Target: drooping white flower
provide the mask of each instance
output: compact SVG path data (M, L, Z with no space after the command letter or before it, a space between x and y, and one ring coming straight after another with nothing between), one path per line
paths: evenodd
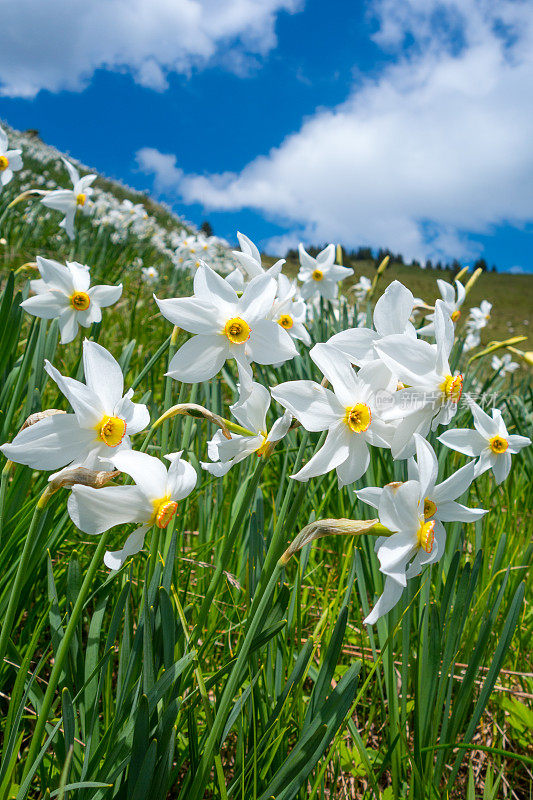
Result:
M87 328L93 323L100 322L102 318L101 308L115 304L122 294L122 283L117 286L99 285L90 287L90 274L89 267L75 262L69 262L64 266L53 260L37 256L36 263L42 279L30 281L31 288L36 294L21 303L21 307L27 312L35 316L46 319L58 318L62 344L69 343L76 337L79 325Z
M469 404L473 414L475 429L455 429L447 431L438 437L440 442L452 449L464 454L478 459L475 466L475 473L477 477L491 468L498 485L508 476L511 466L511 456L532 443L528 437L515 434L509 434L500 411L493 408L491 417L483 411L481 407L472 400Z
M90 187L98 175L91 174L80 177L78 170L66 159L62 158L68 172L73 185L73 189L60 189L49 192L41 198L41 203L47 207L62 212L64 217L60 224L72 241L75 237L74 221L77 210L85 211L87 201L94 190Z
M436 519L425 519L424 508L419 499L425 494L418 481L410 480L398 486L394 485L385 486L379 499L378 512L380 523L393 533L387 537L377 537L375 548L380 565L380 571L385 575L384 591L365 620L365 624L373 624L382 616L390 611L400 599L407 584L407 580L418 575L426 565L436 562L443 555L446 536L445 530L441 522Z
M9 183L13 177L13 173L21 169L23 165L20 149L8 150L8 136L0 125L0 193L3 187Z
M384 388L383 370L370 363L355 373L348 359L328 344L318 344L311 351L311 357L331 384L333 391L309 380L285 382L271 390L272 396L298 419L307 431L329 431L324 444L301 470L291 477L304 481L336 469L340 487L349 484L359 479L368 468L370 458L368 445L388 448L394 432L393 428L381 419L379 408L376 403L376 393Z
M475 465L473 460L457 471L444 481L437 485L438 471L438 461L432 446L418 434L414 434L417 460L409 459L408 466L408 479L417 481L420 488L419 504L426 520L434 519L443 522L459 521L464 522L472 522L487 514L486 510L477 508L471 509L455 501L465 493L475 478ZM378 508L383 489L378 487L367 487L355 492L359 499L375 508Z
M469 316L467 323L467 328L469 332L479 331L485 327L490 319L491 313L492 305L488 300L483 300L479 307L474 307L470 309Z
M246 391L251 388L252 376L251 363L268 364L279 364L298 355L289 333L269 317L277 289L277 282L267 274L252 279L240 298L225 280L204 263L194 275L194 293L192 297L161 300L155 298L164 317L174 324L195 335L180 348L171 361L167 374L178 380L193 383L210 379L219 372L226 360L234 358L237 364L241 384Z
M201 466L213 475L221 476L227 473L230 468L254 453L258 456L268 455L270 451L270 445L282 439L287 433L292 421L292 416L289 411L276 420L268 432L266 418L271 401L270 392L263 386L254 382L250 391L236 403L230 407L233 415L241 426L248 431L248 434L233 434L230 440L226 439L221 431L217 431L212 439L208 443L208 454L211 462L201 462Z
M494 371L499 372L500 375L511 374L519 368L519 363L511 361L511 355L507 353L500 358L496 355L493 356L491 362L491 366Z
M78 484L74 485L68 501L68 511L71 518L80 530L89 534L99 534L117 525L132 523L142 523L140 527L129 536L121 549L117 551L107 551L103 561L109 569L118 570L126 559L142 549L146 532L154 525L160 529L165 529L177 511L178 503L189 495L196 485L197 475L193 467L181 458L181 452L164 456L171 462L168 470L160 460L147 454L130 450L118 453L111 459L114 467L132 477L136 485L109 486L98 489Z
M81 466L98 470L112 470L111 458L120 450L131 448L130 436L145 429L149 423L149 413L145 404L132 403L133 389L123 395L124 383L122 371L118 363L106 349L94 342L85 340L83 346L83 361L86 384L62 374L46 360L44 367L69 402L74 412L49 416L22 430L11 443L4 444L0 449L9 460L42 470L54 470L67 466L71 468Z
M159 272L155 267L151 266L149 267L145 267L141 268L142 275L145 282L150 285L156 283L159 278Z
M461 308L465 299L465 288L460 281L455 280L456 290L452 284L438 278L437 283L441 296L443 304L451 319L454 324L459 320L461 313ZM417 335L428 336L435 336L434 316L434 312L425 317L430 322L417 330Z
M386 365L408 388L396 392L393 396L393 407L389 410L387 419L402 419L397 426L391 449L394 458L404 458L414 453L413 433L420 433L424 438L430 429L435 430L439 424L448 424L455 414L462 393L463 379L462 374L452 375L449 364L449 356L454 343L454 326L442 302L437 300L434 315L436 345L412 338L408 335L391 335L383 338L376 345L379 355Z
M330 244L314 258L306 252L301 242L299 248L300 263L301 267L297 277L302 283L301 294L304 299L308 299L317 294L325 299L332 301L338 296L338 282L354 274L352 269L335 264L335 244Z

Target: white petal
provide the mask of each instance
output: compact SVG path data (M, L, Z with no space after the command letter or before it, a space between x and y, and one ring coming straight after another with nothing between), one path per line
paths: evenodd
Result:
M313 456L301 470L291 477L297 480L306 481L313 477L324 474L337 467L349 457L349 436L347 426L342 422L335 425L329 430L324 444Z
M335 347L328 344L316 344L310 352L310 356L330 383L341 404L347 406L353 404L354 398L360 391L360 385L349 359Z
M54 260L36 256L36 263L42 278L49 287L57 290L69 296L75 291L72 275L69 269L65 266Z
M406 565L412 556L416 546L416 540L411 532L399 531L390 536L385 538L377 553L378 558L380 562L380 571L386 575L392 577L405 587L406 583Z
M293 358L298 352L289 334L276 322L270 320L262 319L254 322L251 331L250 337L247 343L247 348L250 352L251 360L264 365L277 364Z
M530 445L531 441L528 437L514 434L515 435L508 435L507 439L509 444L509 451L512 453L516 453L523 448Z
M147 522L153 510L141 491L135 486L109 486L98 489L77 484L72 487L72 491L67 504L69 515L78 528L88 534L99 534L116 525L137 522Z
M238 402L230 406L232 412L235 417L242 426L255 433L266 430L266 415L271 401L270 392L263 386L253 381L251 389L246 395L244 399L240 398Z
M391 283L377 302L374 311L373 319L376 330L381 336L404 333L406 327L412 312L414 302L413 293L397 280Z
M482 450L486 447L487 443L481 434L477 430L467 429L452 429L440 435L438 439L441 443L450 448L471 457L479 456Z
M369 625L375 624L378 619L390 611L399 601L405 589L393 579L387 577L385 581L383 592L377 601L373 609L363 622Z
M88 291L91 301L101 307L107 307L117 302L122 295L123 287L121 283L117 286L99 285L93 287Z
M67 376L62 376L56 368L47 360L45 360L45 370L56 383L71 405L77 417L80 426L89 429L94 429L101 421L105 413L105 409L99 396L83 383Z
M150 414L146 405L132 402L130 398L132 394L131 389L115 406L112 413L113 416L117 416L124 420L126 424L126 430L128 435L133 435L145 429L150 424Z
M370 460L370 455L368 447L364 437L360 434L351 434L349 441L349 454L347 459L337 466L337 474L340 488L356 481L367 471Z
M90 285L90 272L88 267L78 262L67 262L67 268L71 274L74 288L77 291L87 292Z
M474 420L474 424L477 430L485 440L487 440L498 433L497 423L487 414L483 410L480 406L470 399L469 404Z
M58 318L62 344L67 344L74 340L78 331L78 313L69 307L62 312Z
M83 345L83 359L85 379L88 387L100 398L106 414L113 415L117 403L122 399L124 386L123 374L119 364L108 350L95 342L84 340Z
M139 552L143 549L145 536L147 529L145 525L130 534L127 538L123 548L117 551L106 551L103 559L106 566L113 571L120 569L126 560L131 556Z
M191 333L197 334L201 333L206 334L220 333L222 316L218 313L214 313L213 307L208 303L192 297L160 300L153 295L163 316L174 324Z
M367 487L360 490L357 489L355 493L359 500L377 509L379 508L379 504L381 496L383 489L379 487Z
M226 338L218 334L211 334L207 335L199 334L194 336L182 345L170 362L167 374L177 380L192 383L208 380L218 373L229 356L229 343Z
M344 414L344 410L331 391L312 381L291 381L279 385L271 390L272 397L295 416L308 431L321 431L330 427L341 419Z
M437 510L436 514L437 518L443 522L451 522L458 521L467 523L475 521L483 517L487 513L487 510L477 508L475 509L469 508L461 504L454 501L448 501L437 505Z
M167 470L164 464L157 458L142 452L131 450L124 450L115 454L111 459L116 468L132 477L137 486L150 501L163 498L166 494L167 486Z
M18 433L13 442L4 444L0 449L7 458L17 463L25 464L35 469L54 470L69 464L76 459L82 461L85 455L89 450L94 439L94 432L81 429L74 414L57 414L45 418Z
M406 335L390 335L377 342L375 346L384 362L404 383L415 386L419 383L419 379L426 376L435 369L437 351L435 346L419 340L414 340Z
M269 313L272 308L277 289L277 284L275 280L267 275L262 275L252 279L248 285L239 301L239 311L245 319L251 323L264 318Z
M292 423L293 418L291 412L286 411L283 416L275 421L268 435L268 441L272 442L276 442L282 439L287 433Z
M497 484L501 484L507 477L510 471L512 458L511 454L509 452L505 452L497 455L492 468Z
M194 278L194 293L196 298L202 302L206 302L215 308L221 308L225 314L229 309L234 309L238 301L238 297L234 289L220 276L204 263L196 270Z
M28 313L34 316L45 319L52 319L58 317L65 309L70 307L68 298L56 291L36 295L27 299L20 304L23 309Z
M434 488L432 495L431 495L437 505L444 502L453 501L465 493L472 483L475 477L475 462L471 462L458 470L443 482Z
M167 482L167 490L171 493L172 500L179 501L185 498L192 492L196 485L197 481L197 473L191 464L180 457L181 453L173 453L165 456L171 463L168 471Z
M414 436L416 447L418 470L418 478L421 488L421 495L424 497L430 495L437 479L438 473L438 463L437 458L433 449L426 439L415 433Z

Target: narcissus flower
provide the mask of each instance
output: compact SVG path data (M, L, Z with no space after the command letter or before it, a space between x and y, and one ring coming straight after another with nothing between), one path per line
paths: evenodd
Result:
M392 445L393 458L404 458L415 452L413 435L416 431L425 437L430 429L435 430L439 424L448 424L455 414L462 394L463 375L452 375L448 360L454 343L454 326L442 302L437 300L434 319L436 344L432 344L403 335L391 335L383 338L376 345L379 355L388 368L409 388L398 391L393 395L393 406L388 413L387 419L400 419Z
M500 358L496 355L493 356L491 360L491 366L494 371L499 372L500 375L511 374L519 368L519 364L517 362L513 362L510 354L506 353Z
M398 487L389 485L383 488L379 501L378 512L380 523L391 531L393 535L386 537L380 537L376 540L375 549L380 565L380 570L385 576L385 580L383 592L368 617L364 620L365 624L373 624L382 616L390 611L400 599L409 579L418 575L426 565L436 562L444 552L446 534L441 522L435 519L426 519L420 499L424 492L418 481L410 480Z
M433 519L445 522L459 521L464 522L473 522L488 513L483 509L473 509L456 502L457 498L463 495L469 488L475 477L475 466L473 461L461 468L440 484L436 483L438 475L438 461L435 453L431 445L419 435L415 434L417 461L410 459L408 465L408 471L409 479L417 481L420 487L419 508L426 520ZM378 509L383 489L378 487L368 487L355 492L359 499Z
M248 237L241 233L237 232L239 243L241 251L235 250L231 252L242 267L249 278L253 278L262 275L266 272L273 277L278 276L286 259L278 259L272 266L266 270L262 265L261 256L257 247Z
M201 462L201 466L213 475L221 476L227 473L231 467L254 453L260 457L270 455L271 445L283 438L289 430L292 420L292 416L289 411L276 420L268 432L266 418L271 401L270 392L263 386L254 382L250 391L236 403L230 407L233 415L241 426L249 432L240 434L232 434L232 439L225 438L221 431L217 431L212 440L208 441L208 455L213 463Z
M453 285L438 278L437 283L442 299L445 308L454 324L457 323L461 315L461 308L465 299L465 288L461 282L457 280L455 281L456 289L454 289ZM435 336L434 317L434 313L426 315L426 319L430 322L417 330L417 335L428 336Z
M72 406L74 413L59 413L45 418L21 431L10 444L6 443L0 448L4 455L12 461L30 466L34 469L53 470L67 466L71 469L80 466L100 470L113 469L111 459L119 450L131 448L130 436L143 430L149 423L149 412L145 405L132 402L132 389L123 396L124 383L122 371L118 363L107 350L94 342L85 340L83 347L83 361L86 384L72 378L63 376L47 360L44 367Z
M180 348L171 361L167 374L178 380L191 383L208 380L218 373L227 359L235 358L241 384L246 391L251 388L252 378L251 363L255 361L260 364L279 364L297 355L297 350L288 332L276 322L267 318L272 309L277 289L277 282L267 274L256 277L248 285L240 297L224 279L203 263L196 272L194 278L194 297L160 300L155 298L164 317L174 324L195 335Z
M284 275L280 274L278 277L278 289L276 298L269 316L288 332L291 337L301 341L308 346L311 344L311 339L304 323L306 319L307 309L305 302L298 295L298 287Z
M101 308L114 304L122 294L122 283L117 286L99 285L90 287L90 276L89 267L75 262L69 262L64 266L55 261L38 256L36 262L42 279L30 281L31 288L36 294L21 303L21 307L27 312L35 316L46 319L58 318L62 344L69 343L76 337L79 325L89 327L92 323L101 321L102 317Z
M117 525L132 523L142 523L140 527L129 536L121 549L117 551L107 551L103 561L109 569L118 570L126 559L142 549L146 533L152 525L164 530L176 514L179 502L188 496L194 489L197 479L196 471L189 463L181 459L181 453L173 453L165 456L170 462L169 469L158 459L147 454L134 451L122 451L111 458L114 468L131 476L136 485L109 486L98 489L77 484L73 486L68 503L69 515L79 529L88 534L99 534Z
M477 477L491 468L497 484L502 483L508 475L511 467L511 457L525 447L531 444L531 440L527 437L508 433L505 423L499 410L492 408L492 418L487 414L474 402L470 400L470 405L474 419L475 430L469 429L455 429L447 431L439 437L439 441L450 448L471 457L477 457L475 472Z
M21 169L23 165L20 149L8 150L8 139L6 133L0 125L0 193L4 185L8 184L13 177L13 173Z
M353 269L334 264L336 252L334 243L329 245L314 258L306 252L302 244L299 244L299 254L301 267L297 278L302 281L301 294L304 299L308 299L316 294L332 302L337 296L338 292L338 283L353 274Z
M47 207L62 212L64 217L60 224L71 240L75 238L74 223L76 212L80 210L86 214L88 199L93 191L91 185L97 177L94 173L80 177L78 170L66 159L62 158L73 184L73 189L60 189L51 191L41 198L41 203Z
M319 344L312 349L311 356L332 386L333 391L309 380L286 382L272 389L272 396L298 419L307 431L329 431L324 444L301 470L291 477L304 481L336 469L340 487L349 484L360 478L368 468L370 458L368 446L389 447L395 430L381 419L379 409L376 404L376 392L383 389L389 379L378 366L369 363L356 374L348 360L340 352L326 344Z
M141 268L142 277L145 282L150 285L156 283L159 278L159 272L155 267L151 266L149 267L145 267Z

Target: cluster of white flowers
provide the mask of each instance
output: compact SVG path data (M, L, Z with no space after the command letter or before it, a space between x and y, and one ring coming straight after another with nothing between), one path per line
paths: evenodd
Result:
M305 323L309 309L337 303L339 283L354 271L335 263L336 247L331 243L314 258L300 245L300 286L282 274L283 259L265 270L258 247L239 232L240 251L234 251L236 267L224 277L204 260L212 257L217 244L202 236L182 236L172 241L180 267L194 272L192 297L154 298L164 318L191 335L171 359L167 375L186 384L207 381L217 375L228 361L235 362L239 380L238 397L230 408L237 423L228 422L209 442L203 468L219 478L251 454L267 458L278 443L298 424L308 431L325 433L320 447L291 478L305 482L335 470L340 488L353 485L369 470L371 448L390 451L393 460L407 460L407 482L356 490L360 500L376 508L384 535L377 540L376 549L385 590L365 622L372 624L397 603L409 579L442 557L446 540L445 522L472 522L487 513L456 502L479 475L491 469L498 484L508 476L512 455L530 443L529 438L509 433L498 408L490 416L468 397L475 427L446 430L437 441L473 459L447 479L438 483L439 463L426 437L441 426L451 425L463 393L463 376L450 367L457 323L466 288L437 281L442 299L437 300L424 328L414 328L413 311L420 303L402 283L393 280L374 307L372 324L355 315L358 324L312 346L309 355L323 377L321 384L311 379L286 381L268 388L255 381L254 364L277 367L301 356L299 348L313 345ZM153 525L165 529L176 512L177 504L195 489L196 471L176 453L168 454L169 470L157 458L132 450L130 437L145 429L150 421L147 407L133 402L131 390L125 394L122 370L111 354L98 344L85 340L83 348L85 383L61 375L48 361L45 368L72 406L73 414L55 413L22 430L13 441L0 447L6 458L38 469L53 470L77 467L125 472L133 478L134 485L98 488L74 485L68 504L69 514L81 530L94 535L124 522L140 524L119 551L107 552L105 562L113 570L142 548L146 531ZM90 286L89 268L74 262L64 265L37 257L41 279L30 283L35 295L21 303L27 312L46 319L58 318L63 343L72 341L79 328L101 320L101 308L119 300L123 286ZM67 229L73 216L72 196L90 191L89 180L82 187L76 169L66 162L74 187L59 193ZM266 419L273 399L283 409L270 426ZM369 297L371 286L360 281L357 292L362 302ZM470 312L478 326L487 307ZM158 271L143 268L145 280L156 280ZM131 217L143 214L132 205Z

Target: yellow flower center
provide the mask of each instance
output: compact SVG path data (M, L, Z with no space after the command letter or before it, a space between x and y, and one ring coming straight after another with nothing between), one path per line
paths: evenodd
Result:
M84 205L86 201L86 195L83 193L81 193L76 196L76 204L79 206L84 206Z
M7 169L9 165L9 161L7 157L3 155L0 155L0 172L3 171Z
M70 304L74 309L79 311L86 310L89 306L91 301L89 296L86 292L77 291L72 294L70 298Z
M453 311L453 312L451 315L451 319L454 323L460 318L461 314L460 310L457 309Z
M417 533L418 545L428 554L432 552L435 537L434 534L435 525L436 523L434 519L426 522L421 522Z
M446 399L454 403L458 403L462 394L463 384L463 375L460 374L455 376L448 375L440 387Z
M169 499L170 495L153 501L154 513L151 522L161 529L165 529L175 515L178 503Z
M428 498L425 498L424 503L424 515L425 519L429 519L431 517L435 514L437 510L437 506L434 501Z
M316 281L321 281L323 278L323 272L319 269L315 269L312 273L312 279Z
M367 404L359 403L351 407L347 407L344 421L353 433L361 433L367 430L371 422L371 412Z
M492 452L497 455L505 452L508 448L509 444L507 440L501 436L497 435L491 437L489 441L489 446Z
M101 440L110 447L114 447L121 443L126 432L126 423L123 419L118 417L105 415L96 427L100 441Z
M229 320L225 325L223 332L231 343L237 344L241 344L249 339L251 331L250 327L246 321L237 317Z
M293 320L291 316L286 314L280 316L278 320L278 324L285 329L290 330L293 326Z

